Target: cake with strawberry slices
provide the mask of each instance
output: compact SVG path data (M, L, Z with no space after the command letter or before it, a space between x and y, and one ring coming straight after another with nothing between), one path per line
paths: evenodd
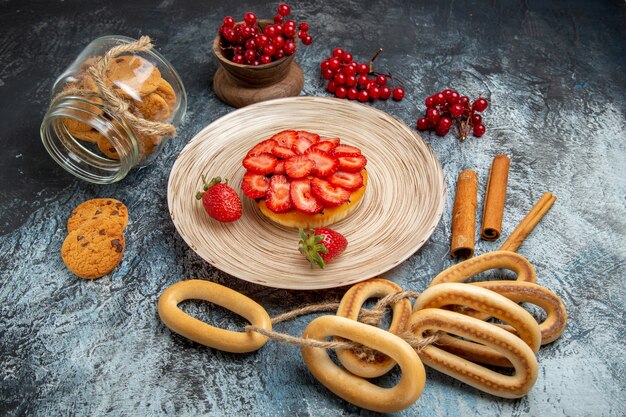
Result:
M248 152L242 163L246 170L241 186L242 190L246 196L255 200L263 215L275 222L288 227L303 228L313 228L327 226L343 219L355 210L363 197L367 186L366 158L357 147L341 143L339 138L321 137L317 134L301 130L284 130L257 144Z

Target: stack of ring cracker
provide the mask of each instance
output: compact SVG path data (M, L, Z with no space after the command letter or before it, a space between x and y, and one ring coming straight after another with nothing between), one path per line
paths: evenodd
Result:
M112 59L106 68L106 82L110 88L129 103L131 112L136 116L152 121L165 122L171 120L177 105L177 95L169 82L162 77L158 68L147 60L137 55L122 55ZM63 119L64 124L70 134L76 139L94 144L100 152L109 158L117 160L120 158L117 151L109 139L89 124L68 117ZM66 88L79 88L88 90L98 93L98 88L94 80L88 73L89 68L99 61L100 57L91 57L82 64L80 73L76 77L76 82L67 85ZM162 138L157 135L136 134L140 160L152 154L161 142ZM101 108L84 103L85 110L103 116ZM98 98L91 98L92 102L98 105L102 105L102 100ZM114 125L117 121L111 120Z
M125 247L125 238L123 233L128 223L128 211L125 205L116 199L108 198L99 198L86 201L77 206L72 212L67 223L68 234L63 243L61 250L62 259L69 270L78 276L85 279L92 279L99 278L111 272L121 261Z
M536 284L535 271L525 258L513 252L498 251L476 257L456 265L440 273L426 290L418 296L413 306L405 295L397 284L382 278L369 279L351 287L342 298L336 315L320 316L309 323L299 341L304 362L315 378L339 397L362 408L380 412L395 412L407 408L419 398L425 386L426 365L489 394L506 398L520 398L530 391L538 376L537 352L542 345L552 342L562 334L567 320L565 306L556 294ZM229 352L250 352L258 349L266 343L271 332L271 321L264 308L241 294L217 284L200 280L189 280L172 285L161 296L158 303L158 312L165 325L178 334L205 345ZM201 299L216 303L241 315L262 331L232 332L212 326L188 315L178 308L178 304L187 299ZM396 296L397 301L391 303L393 314L389 329L385 330L358 321L363 304L369 299ZM464 283L477 273L496 268L508 269L516 273L518 280ZM359 347L337 349L337 358L343 368L331 359L324 345L332 335L336 341L346 340L358 343ZM371 380L388 373L397 364L402 375L392 388L379 387ZM534 304L545 310L547 317L540 323L521 306L520 301ZM503 325L484 321L492 317L507 324ZM493 367L512 368L513 372L499 372Z

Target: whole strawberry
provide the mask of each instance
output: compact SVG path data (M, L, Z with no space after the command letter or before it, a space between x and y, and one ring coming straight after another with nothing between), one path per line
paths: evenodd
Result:
M300 238L299 247L299 251L306 256L310 263L312 268L317 265L321 268L325 267L326 263L331 261L344 252L348 244L347 239L341 234L329 228L318 228L313 231L306 232L302 229L299 229Z
M202 175L203 187L203 191L196 194L196 198L202 201L204 207L209 216L221 222L231 222L240 218L242 214L242 206L239 197L232 187L227 184L227 180L223 183L220 177L215 177L208 184L204 175Z

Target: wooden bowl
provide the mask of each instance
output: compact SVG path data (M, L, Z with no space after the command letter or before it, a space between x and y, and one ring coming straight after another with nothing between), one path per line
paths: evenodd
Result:
M233 62L225 56L222 46L222 40L219 34L213 42L213 52L220 65L214 77L213 88L217 96L224 102L238 108L251 104L271 99L295 96L299 95L304 85L304 76L301 69L294 60L295 54L289 55L270 63L256 66L252 65L238 64ZM269 20L259 20L259 26L263 28L274 21Z

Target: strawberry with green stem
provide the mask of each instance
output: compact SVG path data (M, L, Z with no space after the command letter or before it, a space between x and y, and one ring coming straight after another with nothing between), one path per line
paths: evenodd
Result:
M299 243L299 250L307 259L310 263L312 268L318 266L323 269L327 263L331 261L344 252L348 244L347 239L341 234L329 228L322 227L306 232L303 229L299 229L299 234L301 239Z
M205 175L201 175L203 186L203 191L196 193L196 199L201 200L204 207L209 216L221 222L231 222L240 218L242 214L242 206L239 197L232 187L229 187L227 179L223 184L220 176L216 177L207 183Z

